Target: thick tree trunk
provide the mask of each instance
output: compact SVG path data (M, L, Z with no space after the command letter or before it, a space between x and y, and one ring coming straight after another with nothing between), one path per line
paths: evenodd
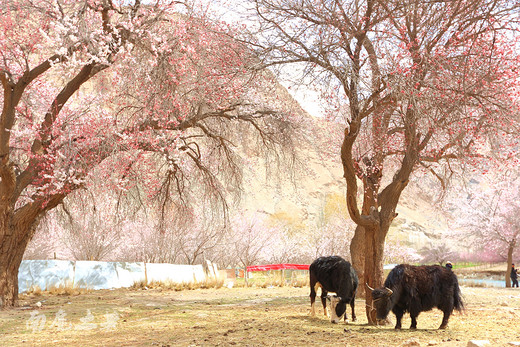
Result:
M369 254L372 256L367 256L365 260L365 286L368 285L373 288L377 288L381 285L378 284L377 278L374 277L376 264L375 241L375 236L377 231L373 228L365 228L365 244L364 246L365 254ZM369 324L376 324L376 312L372 306L372 299L370 293L366 293L369 294L365 296L365 300L366 304L365 306L367 319Z
M383 286L383 265L384 243L387 230L382 230L378 227L373 228L365 228L365 243L364 247L365 253L372 255L365 258L365 269L364 267L365 281L364 286L368 285L373 288L377 288ZM365 298L366 306L366 313L369 324L377 324L376 316L376 312L373 308L371 295L368 292Z
M364 228L360 226L357 226L353 237L350 244L350 253L351 257L352 265L356 272L358 276L359 280L359 285L356 297L364 298L366 290L364 275L365 269L365 251L364 247L365 243L365 235Z
M396 215L395 210L400 194L406 185L406 181L392 194L387 190L383 198L378 201L375 197L376 185L365 184L364 195L364 201L362 209L362 215L369 216L378 223L367 224L364 227L358 226L351 245L351 258L358 267L362 260L363 263L360 281L360 286L365 293L366 312L367 318L369 324L377 324L376 316L376 312L373 308L371 295L367 291L367 284L372 288L382 287L384 282L383 263L385 239L391 224ZM377 177L371 182L376 182Z
M18 273L25 249L29 241L29 231L12 228L4 231L3 235L0 238L0 307L12 307L17 305L18 299Z
M64 194L56 194L46 201L46 206L42 207L43 202L34 202L19 208L14 212L14 207L7 205L3 206L4 212L0 217L0 308L17 306L18 297L18 272L23 256L28 244L32 238L39 222L39 218L49 210L57 206L64 198Z
M383 158L379 151L372 157L364 156L361 164L358 158L354 158L353 153L354 144L362 124L359 117L356 100L351 100L352 121L345 130L343 143L341 149L341 156L344 172L344 176L347 186L346 201L350 217L358 227L354 238L358 238L355 245L351 247L351 257L356 267L364 258L364 265L360 284L366 292L366 284L373 288L381 287L383 283L383 260L385 239L391 223L396 216L395 210L402 192L405 188L417 159L418 143L413 136L415 133L413 128L407 135L409 139L409 146L399 168L394 175L391 182L380 192L382 178ZM376 324L376 313L372 306L371 295L365 295L367 317L369 324ZM363 181L363 203L360 211L357 199L358 193L358 179ZM364 231L364 238L360 233L361 227ZM424 141L423 146L428 142ZM363 252L362 256L358 252Z

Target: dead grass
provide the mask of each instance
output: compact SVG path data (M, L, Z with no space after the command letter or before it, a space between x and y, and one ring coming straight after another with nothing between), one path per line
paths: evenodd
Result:
M333 325L322 315L314 317L309 316L309 287L296 288L287 287L218 288L177 291L173 288L158 287L145 290L131 290L127 289L92 291L79 295L54 295L43 291L39 296L25 295L21 298L22 307L0 311L0 340L3 346L185 346L316 346L321 345L344 346L401 346L413 339L423 346L466 346L470 339L489 340L493 346L507 345L510 341L520 341L520 331L517 327L520 311L520 290L501 288L479 288L463 287L462 291L466 302L466 310L451 317L449 329L441 331L437 330L442 318L441 312L437 310L422 313L418 319L418 331L409 330L410 320L405 315L403 331L395 331L392 326L376 327L367 325L364 302L360 299L356 300L356 311L359 322ZM43 303L41 307L36 306L37 302Z
M139 281L134 283L129 289L136 290L145 290L154 289L169 290L180 291L184 290L207 289L214 288L216 289L221 288L224 284L224 279L206 279L205 281L199 282L184 282L180 283L171 281Z
M290 277L283 276L282 271L270 271L268 272L258 272L254 273L253 277L248 280L248 287L257 287L261 288L280 287L286 286L295 287L305 287L309 285L309 279L307 271L293 271ZM236 288L241 287L245 287L245 282L243 278L239 278L234 280L233 286Z
M93 290L87 288L74 286L72 283L66 283L64 284L50 287L48 290L44 291L38 286L31 286L25 293L24 295L37 297L45 294L50 295L63 295L68 296L79 295L88 293Z

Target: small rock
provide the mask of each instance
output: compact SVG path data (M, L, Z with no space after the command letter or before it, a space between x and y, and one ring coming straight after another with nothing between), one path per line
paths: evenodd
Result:
M434 340L430 340L427 345L429 346L433 346L438 345L438 341Z
M39 308L42 307L42 303L40 301L36 303L35 306Z
M420 343L416 338L412 338L404 342L402 346L404 347L419 346L420 346Z
M490 341L488 340L471 340L469 341L468 342L467 347L480 347L490 345Z
M515 342L511 341L513 342L509 342L508 345L515 346L520 346L520 342L513 341Z

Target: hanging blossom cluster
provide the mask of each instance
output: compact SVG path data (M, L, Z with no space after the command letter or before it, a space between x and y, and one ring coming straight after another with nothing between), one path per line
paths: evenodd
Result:
M279 126L286 126L281 115L265 106L268 100L252 90L260 88L265 76L254 72L256 61L251 51L234 38L236 28L212 21L175 1L159 1L144 5L139 2L88 0L79 2L71 0L36 1L14 0L2 5L0 25L0 70L5 93L0 96L0 101L6 105L9 86L17 86L21 92L5 130L9 137L10 157L17 171L26 177L17 206L36 201L44 206L52 195L66 195L83 185L94 172L105 177L117 189L128 190L140 179L152 197L160 192L186 191L187 183L199 180L210 190L222 188L216 177L230 169L229 183L234 184L240 177L232 138L237 136L229 124L240 123L256 132L264 144L280 141L274 137Z

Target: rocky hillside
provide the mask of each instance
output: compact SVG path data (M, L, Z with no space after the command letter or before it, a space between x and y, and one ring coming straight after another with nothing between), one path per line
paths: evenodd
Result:
M295 91L289 91L279 83L275 91L277 102L281 100L304 119L304 134L296 149L301 165L296 167L296 171L292 177L284 170L266 170L264 164L257 165L245 175L245 193L243 194L242 207L248 211L264 213L268 215L279 214L291 215L307 228L312 229L323 215L323 211L327 198L332 196L339 197L345 196L346 188L342 170L340 154L343 126L328 122L322 117L312 117L301 105L306 105L311 112L317 108L315 102L308 103L305 95ZM445 233L449 232L449 217L434 208L434 201L422 190L425 188L411 182L404 192L397 210L398 216L394 221L387 240L399 241L399 243L419 250L423 247L441 241ZM348 228L355 228L352 223ZM303 103L299 104L296 98Z
M297 169L294 176L289 176L286 171L266 170L265 166L259 165L252 171L246 173L245 191L243 195L242 208L252 212L258 212L270 215L277 214L284 214L291 215L307 228L311 229L317 225L320 218L323 214L323 208L329 196L345 196L346 187L343 175L340 157L341 134L342 128L306 114L308 119L307 125L309 129L305 139L300 142L297 150L301 164ZM404 193L400 204L397 209L398 216L393 222L388 239L418 250L425 246L442 241L443 235L449 231L449 218L433 207L434 203L431 198L427 196L417 184L410 184ZM280 88L279 93L288 93Z

